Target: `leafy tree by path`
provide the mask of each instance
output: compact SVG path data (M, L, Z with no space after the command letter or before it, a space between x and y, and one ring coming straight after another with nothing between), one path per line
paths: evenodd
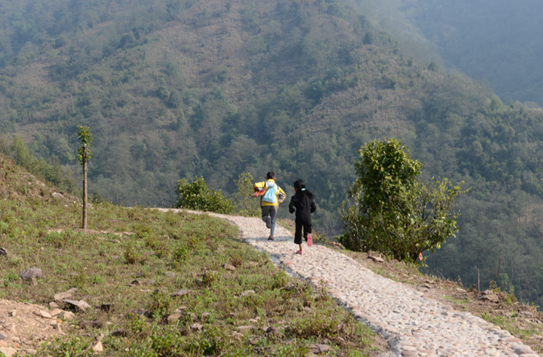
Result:
M78 150L78 159L82 166L83 172L83 202L82 225L82 229L87 229L87 204L88 200L87 189L87 162L91 159L92 155L90 148L91 143L93 139L94 135L92 134L87 126L78 125L77 135L80 142L81 146Z
M237 207L237 213L243 216L252 216L256 217L260 216L260 209L259 200L252 197L253 191L253 182L254 178L250 173L244 172L239 175L238 180L234 180L238 188L238 192L234 194L235 199Z
M342 214L344 232L340 239L343 244L350 249L363 251L376 250L400 260L415 262L421 252L438 248L457 231L457 214L450 211L457 196L463 193L458 185L454 187L446 178L441 181L435 180L427 185L420 182L419 177L422 165L419 161L412 160L408 149L397 140L388 139L383 141L372 141L362 147L359 160L354 163L358 178L354 183L349 193L352 202L343 205Z
M190 184L187 179L182 179L178 181L178 185L176 192L178 195L178 199L174 206L177 208L185 208L210 212L229 214L234 211L234 205L231 199L225 196L219 191L208 188L207 184L203 177L198 177Z

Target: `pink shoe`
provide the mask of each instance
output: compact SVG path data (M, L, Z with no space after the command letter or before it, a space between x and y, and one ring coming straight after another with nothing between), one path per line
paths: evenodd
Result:
M308 235L307 233L307 243L308 247L311 247L313 244L312 236L310 232Z
M303 251L302 250L298 250L298 252L297 250L295 254L297 254L302 255Z

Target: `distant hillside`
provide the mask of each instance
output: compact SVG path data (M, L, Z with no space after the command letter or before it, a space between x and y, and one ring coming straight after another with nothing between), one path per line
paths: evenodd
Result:
M90 169L89 189L118 204L169 206L175 199L173 191L178 178L204 176L210 186L232 194L236 177L245 170L260 180L269 169L277 173L280 185L292 194L291 183L297 177L305 179L317 197L316 225L328 235L339 231L337 209L354 177L353 162L361 145L373 138L398 137L412 149L414 158L422 160L424 176L445 176L472 188L459 204L461 231L440 251L429 258L430 268L449 277L461 277L465 284L474 282L479 268L482 282L494 280L501 248L505 248L501 270L508 278L503 288L514 288L518 297L527 301L543 301L543 279L531 272L538 270L541 234L538 207L542 207L543 181L542 149L543 111L515 103L504 105L489 88L473 84L468 78L441 73L438 62L416 61L355 2L301 0L252 3L222 0L180 1L74 1L10 2L0 0L0 19L6 26L0 30L0 73L0 127L7 136L18 133L37 157L53 158L77 174L75 125L89 125L96 135Z
M402 2L401 9L414 26L420 29L422 33L430 42L435 44L447 65L459 69L471 77L489 83L504 101L517 100L524 102L534 102L543 107L543 71L540 65L542 54L541 34L543 30L540 14L543 10L543 2L535 0L518 2L485 0L481 1L472 1L464 0L458 1L410 0Z

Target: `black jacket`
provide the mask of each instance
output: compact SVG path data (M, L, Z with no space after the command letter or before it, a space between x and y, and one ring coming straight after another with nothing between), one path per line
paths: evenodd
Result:
M311 213L315 212L316 206L313 200L313 195L307 193L309 192L305 190L301 190L297 192L292 196L291 201L289 205L289 212L292 213L296 212L296 220L301 220L307 223L311 223Z

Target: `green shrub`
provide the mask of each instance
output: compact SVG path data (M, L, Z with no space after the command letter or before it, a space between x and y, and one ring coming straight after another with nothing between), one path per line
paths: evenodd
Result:
M175 262L182 262L186 261L189 257L189 251L186 246L179 246L174 252L173 257Z
M176 192L178 195L178 199L175 205L176 208L184 208L203 211L227 214L234 212L234 205L231 199L225 196L219 191L209 188L203 177L198 177L194 182L190 183L185 179L179 180Z
M152 313L156 315L162 315L166 314L172 304L172 299L169 294L162 292L157 292L152 295L152 300L150 304L149 308Z
M253 190L253 185L252 181L254 180L253 176L249 172L244 172L239 175L238 180L234 180L238 188L238 192L234 194L236 206L236 213L237 213L243 216L259 217L261 213L260 208L259 200L253 197L252 198Z
M124 253L124 257L127 263L130 264L142 263L145 260L139 252L137 251L132 242L130 242L126 247Z
M276 273L273 278L273 282L272 289L278 289L282 288L286 286L288 282L288 276L283 271L279 271L281 272Z

